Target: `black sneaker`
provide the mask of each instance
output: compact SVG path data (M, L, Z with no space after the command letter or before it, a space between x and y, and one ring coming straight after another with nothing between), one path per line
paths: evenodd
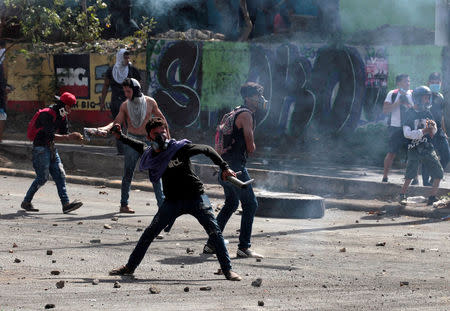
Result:
M132 275L134 272L135 271L130 269L125 265L124 265L110 271L109 274L110 275Z
M27 211L32 212L39 212L39 209L34 208L31 202L29 202L23 201L21 204L21 208Z
M411 185L418 185L419 183L418 179L416 178L414 178L411 183Z
M75 210L81 207L83 204L82 202L75 200L73 202L65 204L63 207L63 213L65 214Z
M434 196L429 196L427 203L428 206L433 205L434 201L435 202L439 200Z
M203 249L203 254L215 254L216 252L214 247L210 245L206 244Z
M382 180L382 182L388 182L388 177L383 177Z
M264 258L263 255L259 254L248 248L246 249L238 249L237 252L237 257L240 258L260 258L260 259Z
M398 202L403 205L406 205L407 198L405 194L401 193L400 195L399 193L399 198Z

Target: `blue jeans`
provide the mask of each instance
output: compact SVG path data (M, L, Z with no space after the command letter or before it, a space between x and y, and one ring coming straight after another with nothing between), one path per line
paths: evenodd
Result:
M133 178L136 165L140 157L140 153L135 150L131 147L125 144L124 145L124 170L121 187L121 200L120 202L121 206L128 206L129 193L131 188L131 183ZM162 189L162 183L160 179L157 183L152 183L156 198L158 207L161 207L164 200L164 195ZM128 134L131 138L146 142L148 145L148 143L143 136L140 136Z
M38 189L44 185L48 179L50 173L56 185L60 200L63 206L69 202L69 200L66 189L65 176L65 172L57 150L53 153L49 147L34 146L32 152L32 162L36 175L35 179L28 190L24 199L25 202L31 202Z
M222 233L229 219L237 209L239 205L239 200L241 203L243 212L241 220L238 249L246 249L251 247L251 243L250 243L253 221L258 206L256 198L251 185L244 189L239 188L228 182L222 180L220 170L219 175L219 183L223 186L225 197L225 204L217 216L217 222ZM231 169L236 172L239 171L243 173L237 176L241 181L247 181L251 179L246 168L242 166L235 166L231 165ZM211 240L208 240L207 244L212 245Z
M226 272L231 270L231 263L229 255L225 245L223 237L213 213L212 207L208 203L207 195L203 195L193 199L188 199L176 200L166 199L163 204L154 217L151 223L142 234L135 248L129 258L127 265L129 269L134 270L141 262L150 245L155 238L169 223L173 223L176 218L184 214L189 214L195 217L205 230L209 236L212 245L215 247L218 260L220 264L222 271Z

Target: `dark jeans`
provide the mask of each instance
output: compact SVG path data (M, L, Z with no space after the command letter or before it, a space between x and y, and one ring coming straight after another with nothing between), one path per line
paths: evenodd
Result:
M69 202L69 200L66 189L65 174L61 160L56 149L55 148L54 154L49 147L35 146L32 151L32 157L33 167L36 173L36 177L26 194L24 201L27 202L31 202L38 189L44 185L48 179L50 173L56 185L60 200L63 206Z
M133 178L137 163L140 157L140 153L135 150L131 147L125 144L124 145L124 170L121 187L121 206L125 206L128 205L129 194L131 187L131 183ZM162 184L161 179L158 182L152 183L156 198L158 207L161 207L164 200L164 195L162 189ZM140 136L129 134L127 135L133 138L142 141L147 142L144 136Z
M441 165L444 171L450 160L450 152L449 145L447 139L440 128L434 137L433 136L432 143L435 150L439 157ZM426 185L431 182L429 180L430 174L430 169L426 165L422 164L422 176L423 184Z
M168 224L173 222L178 217L184 214L189 214L195 217L205 230L209 236L212 244L215 247L218 260L220 264L222 271L227 271L231 270L231 263L228 252L226 248L222 234L214 216L212 208L205 194L194 199L172 200L167 198L154 217L151 223L143 233L129 258L127 265L129 269L134 270L139 265L151 243L155 238Z
M258 206L256 198L251 185L244 189L239 188L221 179L221 170L219 176L219 183L223 186L225 197L225 204L217 216L217 222L222 233L229 219L237 209L239 205L239 200L241 203L243 212L241 220L238 249L246 249L251 247L251 243L250 243L253 221ZM243 173L237 176L241 181L247 181L251 179L246 168L238 165L238 166L231 165L231 169L236 172L239 171ZM207 243L213 246L211 239Z

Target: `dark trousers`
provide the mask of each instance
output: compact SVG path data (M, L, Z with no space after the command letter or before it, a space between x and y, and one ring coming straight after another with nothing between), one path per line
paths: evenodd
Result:
M432 143L435 150L439 157L441 165L444 171L450 160L450 152L449 145L447 139L440 128L434 137L433 136ZM422 165L422 180L424 185L430 185L430 169L426 165Z
M156 237L166 226L174 221L178 217L184 214L189 214L195 217L208 234L213 246L215 247L218 260L220 264L222 271L226 272L231 270L231 263L229 255L225 245L223 237L216 220L211 206L205 202L209 201L206 196L199 196L195 199L173 200L166 198L151 223L142 234L135 248L131 254L128 261L127 266L130 270L135 270L142 260L147 250L152 242Z
M223 231L228 221L239 206L239 202L241 202L243 212L241 220L238 249L246 249L251 247L251 237L253 221L258 205L253 189L251 185L243 189L237 187L228 182L222 180L221 175L222 171L219 172L219 182L223 187L225 195L225 203L221 210L217 216L217 222L221 231ZM251 180L247 170L244 166L230 164L232 170L243 172L236 177L244 182ZM213 245L211 239L206 243L209 245Z

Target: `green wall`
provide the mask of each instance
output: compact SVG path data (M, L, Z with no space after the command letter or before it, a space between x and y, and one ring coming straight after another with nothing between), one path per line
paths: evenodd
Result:
M340 11L343 34L349 35L355 32L363 30L371 30L385 24L396 25L407 25L430 30L434 30L435 26L435 0L340 0Z
M249 71L250 53L248 43L230 42L205 42L203 46L202 69L202 109L212 111L224 107L232 108L243 103L239 93L240 86L246 81Z
M424 84L425 84L430 73L434 71L441 72L442 70L442 47L430 45L422 45L420 46L395 46L387 47L389 67L389 74L388 81L390 89L395 87L395 76L404 73L409 74L411 79L411 89Z

